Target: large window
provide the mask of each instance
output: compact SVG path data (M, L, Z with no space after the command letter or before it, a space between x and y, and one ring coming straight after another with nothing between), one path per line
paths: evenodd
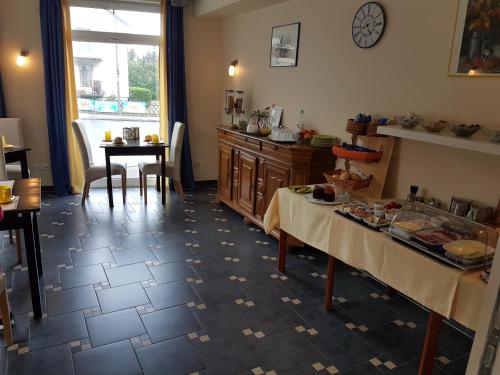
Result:
M104 154L99 147L105 130L111 130L113 136L121 136L123 127L139 126L142 137L146 134L159 133L159 61L160 19L159 9L146 8L142 11L140 3L84 0L73 0L70 10L71 16L75 78L79 117L85 119L95 162L104 163ZM128 158L127 163L133 167L137 164L138 158ZM129 176L133 177L137 176L137 168L129 169ZM112 4L126 4L127 9L115 8Z

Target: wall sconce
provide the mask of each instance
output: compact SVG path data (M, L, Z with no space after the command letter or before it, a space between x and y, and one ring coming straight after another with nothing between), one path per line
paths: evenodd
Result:
M25 65L27 61L27 58L29 54L28 51L24 50L22 50L16 60L16 64L21 67Z
M236 72L238 64L238 60L234 60L229 64L228 74L230 77L234 77L236 74Z

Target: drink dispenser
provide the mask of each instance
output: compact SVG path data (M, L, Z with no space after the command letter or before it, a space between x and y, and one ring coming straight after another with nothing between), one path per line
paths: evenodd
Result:
M235 112L238 116L244 113L243 109L244 91L236 91L235 108Z
M235 106L234 90L225 90L225 113L228 114L232 114Z

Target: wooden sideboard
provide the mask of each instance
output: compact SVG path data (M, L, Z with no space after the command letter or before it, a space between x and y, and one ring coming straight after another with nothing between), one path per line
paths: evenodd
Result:
M250 221L261 227L265 212L275 192L279 188L299 184L311 184L324 182L323 172L335 170L335 157L331 152L330 148L318 148L307 145L288 144L273 142L264 137L251 135L221 126L216 128L218 133L218 200L224 203L241 214Z

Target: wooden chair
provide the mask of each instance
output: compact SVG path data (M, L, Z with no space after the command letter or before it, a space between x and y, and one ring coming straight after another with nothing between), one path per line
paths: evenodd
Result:
M75 120L72 124L76 139L78 143L85 171L84 174L84 190L82 193L82 197L81 204L84 205L86 199L89 195L90 183L99 179L106 177L106 165L95 165L93 161L91 147L86 133L84 123L80 120ZM111 175L121 175L123 203L126 204L126 189L127 185L126 178L127 180L126 171L126 163L119 163L113 162L111 165Z
M175 191L181 195L181 199L184 200L184 193L181 181L181 159L183 140L185 128L185 124L177 121L174 126L169 152L169 160L166 164L166 176L173 179ZM142 162L138 163L139 172L140 190L141 197L144 192L144 200L147 205L147 175L153 174L160 175L161 173L161 163L158 161L151 163Z
M8 299L7 295L7 291L5 275L3 272L0 276L0 318L2 319L5 344L7 346L13 345L12 329Z
M0 134L5 137L6 143L11 144L17 146L24 147L24 140L22 126L22 122L20 118L0 118ZM22 179L22 174L21 165L18 163L14 163L6 166L7 175L9 179Z

